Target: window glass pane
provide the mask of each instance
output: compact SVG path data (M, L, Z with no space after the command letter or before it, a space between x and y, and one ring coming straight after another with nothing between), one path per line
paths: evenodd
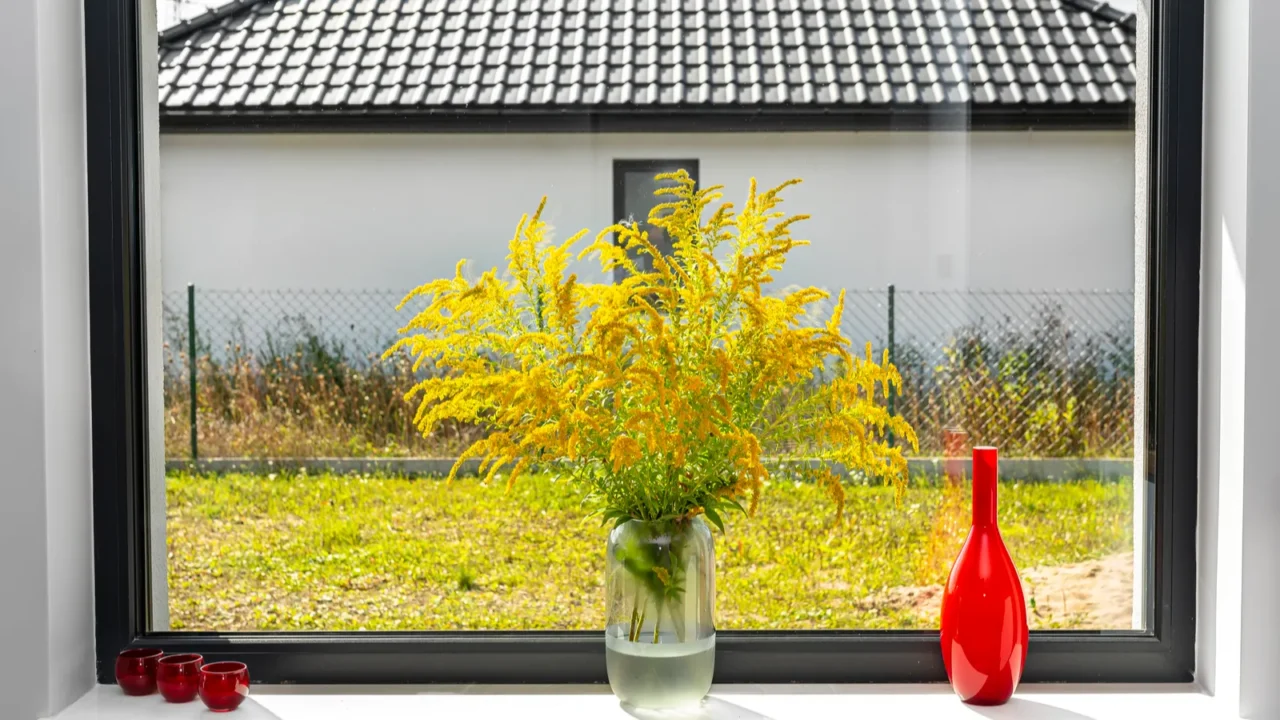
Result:
M1022 582L1032 629L1142 629L1151 509L1142 468L1146 259L1144 91L1146 20L1130 5L1056 0L946 2L652 3L616 13L599 3L376 2L159 0L157 194L146 201L160 252L145 264L162 285L163 359L150 391L163 393L163 432L165 516L150 529L156 629L201 631L604 629L607 615L606 551L612 477L656 517L679 505L695 515L731 497L751 513L721 504L715 542L714 627L737 630L936 628L946 577L971 525L971 449L988 445L1000 449L999 525ZM432 298L456 291L455 303L409 330L428 338L468 308L461 286L510 288L512 307L461 325L419 365L404 349L383 355ZM704 226L724 201L734 221L709 229L653 210L679 182L654 176L679 170L720 195L701 212ZM532 459L512 485L513 461L486 480L470 455L453 483L444 479L457 459L506 431L514 445L489 444L495 455ZM829 395L869 344L874 362L894 365L901 382ZM620 340L599 328L630 271L608 254L616 247L648 280L613 315ZM461 397L446 380L488 372L489 388ZM423 431L418 384L436 395L441 417ZM631 227L688 279L665 278ZM766 232L794 214L793 247ZM687 332L667 347L653 338L661 324ZM775 208L760 205L765 193L796 178ZM699 268L709 293L678 294ZM903 425L865 427L878 411L900 417ZM434 293L400 302L412 288L438 281ZM804 343L840 335L825 355ZM562 258L548 252L587 228ZM521 244L532 231L545 241L534 253Z
M617 220L626 224L639 224L648 235L649 240L664 257L670 255L673 249L671 240L664 227L648 222L651 212L668 198L657 194L660 188L674 188L678 184L671 180L659 180L657 176L683 170L688 173L696 180L698 170L696 161L639 161L615 160L615 205L620 203L621 213ZM654 270L650 255L637 248L627 248L628 255L638 268L644 271ZM616 278L626 276L619 268L615 273Z
M670 254L670 241L664 230L644 221L649 216L650 212L661 200L654 195L660 184L651 171L632 171L623 173L624 199L624 216L618 219L627 222L642 222L655 246L664 254ZM648 255L634 252L635 259L641 261L645 270L652 270Z

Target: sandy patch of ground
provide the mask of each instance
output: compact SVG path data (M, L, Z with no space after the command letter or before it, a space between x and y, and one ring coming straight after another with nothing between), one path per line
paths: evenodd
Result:
M1055 567L1032 568L1021 573L1024 593L1029 607L1029 624L1032 629L1129 629L1132 621L1133 553L1120 553L1090 561ZM935 626L939 615L943 588L939 585L892 588L888 591L864 598L860 604L867 608L890 608L911 611Z

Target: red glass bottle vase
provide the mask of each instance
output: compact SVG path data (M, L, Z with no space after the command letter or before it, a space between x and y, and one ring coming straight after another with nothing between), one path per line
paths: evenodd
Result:
M997 449L992 447L977 447L973 451L972 527L951 571L944 593L941 614L941 640L943 659L952 687L964 702L977 705L997 705L1005 703L1012 695L1021 677L1027 653L1028 631L1025 602L1018 574L999 532L997 520Z

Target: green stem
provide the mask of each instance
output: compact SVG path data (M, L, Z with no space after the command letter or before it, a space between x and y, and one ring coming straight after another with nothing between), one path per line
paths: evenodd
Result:
M652 638L652 644L659 644L659 631L662 614L663 604L660 599L657 606L657 615L656 615Z
M642 630L647 610L647 595L644 599L644 604L642 605L639 617L639 621L637 625L635 635L631 640L634 642L638 642L640 634Z
M636 598L633 602L633 610L629 629L628 638L629 641L634 641L637 631L637 623L639 604L639 592L637 589Z

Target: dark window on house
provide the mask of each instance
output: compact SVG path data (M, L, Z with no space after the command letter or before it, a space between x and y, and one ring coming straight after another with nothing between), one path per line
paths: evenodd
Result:
M670 199L654 194L660 187L672 185L671 181L655 180L656 175L684 170L697 180L699 175L699 162L695 160L615 160L613 168L613 214L616 221L627 223L641 223L649 235L650 241L665 254L672 252L671 240L665 231L648 223L647 219L652 208ZM633 251L629 254L640 269L646 271L652 270L650 257L640 252ZM624 269L615 269L615 281L623 277Z

